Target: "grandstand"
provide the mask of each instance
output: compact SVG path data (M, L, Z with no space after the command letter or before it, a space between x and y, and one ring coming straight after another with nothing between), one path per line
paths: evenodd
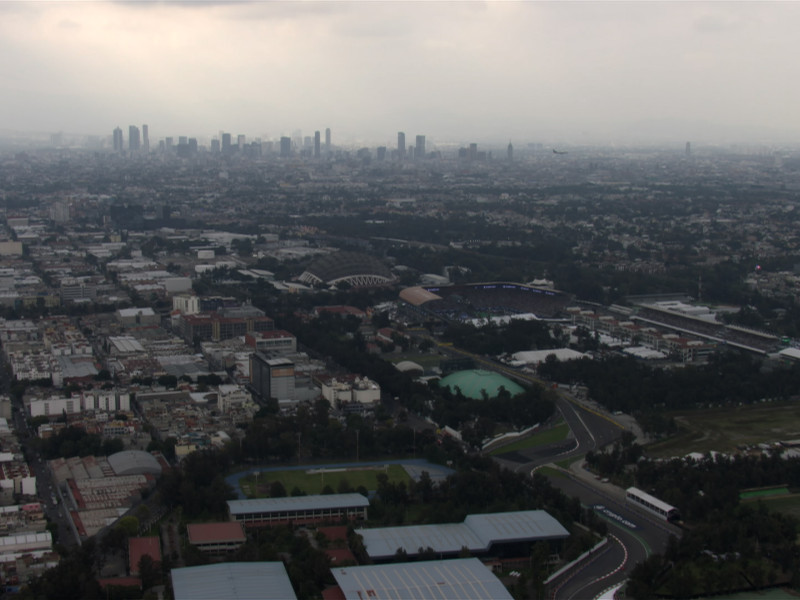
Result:
M573 301L570 295L553 289L508 282L489 282L441 287L416 287L403 289L399 296L410 310L427 317L451 321L467 321L477 317L493 317L507 315L533 314L541 318L555 318Z
M338 251L317 259L311 263L298 279L303 283L315 286L334 286L339 283L344 282L354 287L372 287L390 284L395 281L395 277L387 267L377 259L369 255L354 252Z
M663 327L681 333L690 334L720 344L741 349L758 354L765 355L776 350L780 347L780 339L775 335L759 331L713 321L708 318L701 318L693 315L675 311L671 306L663 304L642 306L635 315L631 316L632 321Z

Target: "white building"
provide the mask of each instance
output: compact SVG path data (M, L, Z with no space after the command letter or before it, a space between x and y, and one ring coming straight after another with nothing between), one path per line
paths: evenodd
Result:
M130 393L111 390L92 390L82 392L69 398L63 398L55 396L45 399L37 399L25 400L27 411L31 417L44 416L56 416L64 414L73 414L88 411L100 411L107 412L130 411Z
M380 386L376 383L365 377L357 377L351 381L341 381L334 378L321 382L321 386L322 396L330 402L332 406L339 407L344 404L358 403L364 406L372 406L376 404L380 401Z

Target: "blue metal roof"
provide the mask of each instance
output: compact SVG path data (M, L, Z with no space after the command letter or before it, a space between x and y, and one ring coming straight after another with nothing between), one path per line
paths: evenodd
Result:
M510 543L522 541L535 541L566 538L570 534L553 516L542 510L468 515L463 523L392 527L357 530L363 539L368 555L373 559L393 558L399 548L403 548L409 556L417 555L419 548L432 548L435 552L445 554L456 554L466 547L472 552L488 552L494 543Z
M257 513L282 512L312 510L337 509L356 507L369 507L369 500L359 493L297 496L274 498L264 498L227 501L230 514L235 515Z
M496 576L478 558L466 558L441 561L428 561L371 566L333 568L332 572L346 600L384 599L410 600L435 598L445 600L512 600L512 596Z
M251 600L257 598L263 600L293 600L297 598L283 563L279 562L248 562L244 563L224 563L192 567L172 569L171 574L175 600L216 600L223 598L234 600Z

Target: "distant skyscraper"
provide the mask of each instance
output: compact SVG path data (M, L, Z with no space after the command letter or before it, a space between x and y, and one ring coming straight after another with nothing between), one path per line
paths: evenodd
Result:
M178 144L188 145L188 136L179 136L178 140Z
M237 137L237 143L238 149L241 153L242 152L246 143L246 136L240 133Z
M165 138L165 143L167 152L168 151L172 151L172 150L174 146L174 141L173 137L170 136Z
M115 152L120 152L124 151L123 133L120 127L118 127L113 130L113 148Z
M150 148L149 137L149 128L147 124L142 125L142 135L143 149L145 153L149 153Z
M223 154L229 154L231 151L231 133L223 133L222 136L222 141L221 139L222 144L221 149Z
M131 125L129 128L129 152L138 152L141 146L140 131L138 127Z
M691 156L691 146L690 142L687 141L685 145L685 154L687 157Z
M291 153L292 141L290 137L282 136L280 139L280 157L289 157Z
M402 160L405 158L406 151L405 134L404 132L398 132L397 137L397 146L398 158Z
M325 133L325 147L326 153L329 153L331 149L331 130L330 128L326 128Z
M212 154L219 154L221 150L220 140L218 139L212 139L211 141L210 150Z
M509 162L513 162L513 146L511 142L509 142L507 149L507 158Z
M320 158L321 150L321 136L320 131L316 130L314 136L314 158ZM326 136L329 131L327 129Z
M425 148L425 135L416 135L415 152L415 158L419 160L425 158L426 153Z
M386 146L381 146L377 148L377 160L380 161L384 161L386 157L386 153L387 149Z
M469 146L469 155L468 153L469 160L473 161L477 159L477 143L471 143Z

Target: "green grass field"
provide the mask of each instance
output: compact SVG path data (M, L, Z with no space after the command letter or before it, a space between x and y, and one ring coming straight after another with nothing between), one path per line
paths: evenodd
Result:
M685 455L691 452L705 453L713 450L725 453L733 453L737 451L737 446L800 438L800 411L796 403L771 403L742 407L714 409L672 414L681 429L675 437L646 446L646 452L648 456L660 458Z
M564 440L569 435L569 428L567 424L562 421L554 427L523 438L509 444L491 450L489 454L494 456L514 451L517 451Z
M758 500L762 501L770 512L777 512L800 519L800 494L789 494L787 495L768 497L755 498L749 502L753 503Z
M536 469L536 473L543 475L551 479L556 478L566 478L569 476L562 471L548 466L544 466Z
M351 488L355 489L362 486L368 490L377 490L377 474L386 473L391 483L404 482L408 485L410 478L402 465L393 464L382 467L369 467L311 473L307 472L319 470L313 466L306 470L292 470L269 472L262 472L257 475L249 475L240 479L240 487L247 497L265 497L269 495L269 486L276 481L280 481L288 494L296 487L306 493L311 495L320 493L325 486L329 485L336 492L342 481L346 480Z
M764 499L776 496L786 495L789 494L789 488L785 487L778 487L755 490L744 491L739 494L740 500L746 501L751 500Z

